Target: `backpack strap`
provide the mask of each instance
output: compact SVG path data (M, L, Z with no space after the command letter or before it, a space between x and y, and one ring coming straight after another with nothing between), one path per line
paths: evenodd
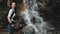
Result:
M10 18L12 18L13 14L16 12L14 10L13 13L12 13Z

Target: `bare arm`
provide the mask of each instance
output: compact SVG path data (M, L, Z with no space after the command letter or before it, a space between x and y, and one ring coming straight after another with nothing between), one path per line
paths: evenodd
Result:
M14 10L10 9L7 17L8 21L11 25L13 27L14 27L14 23L13 25L12 22L11 18L10 18L13 12L13 11Z
M11 19L8 15L7 17L9 23L12 23Z
M14 27L14 23L13 25L12 22L9 16L7 16L7 18L12 27Z
M12 23L11 18L10 18L12 13L12 9L10 9L7 17L9 23Z

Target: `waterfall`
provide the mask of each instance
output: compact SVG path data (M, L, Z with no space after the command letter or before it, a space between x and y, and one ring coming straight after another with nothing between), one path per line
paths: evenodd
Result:
M36 34L47 34L47 30L48 26L46 23L47 22L44 22L42 17L40 16L39 16L37 3L36 0L24 0L23 3L24 1L25 10L22 14L21 12L23 19L24 17L25 23L28 25L26 26L30 26L34 29L35 33ZM35 18L34 21L36 23L33 23L33 20L30 20L34 17ZM28 4L29 2L29 6Z

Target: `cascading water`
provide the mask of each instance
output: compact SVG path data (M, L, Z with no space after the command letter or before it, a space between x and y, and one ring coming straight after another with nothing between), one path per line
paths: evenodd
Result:
M26 26L30 26L34 29L35 33L36 34L47 34L47 29L48 25L46 24L47 23L43 21L42 17L40 17L37 10L38 8L36 0L24 0L23 3L24 1L25 11L21 13L21 15L24 19L26 24L28 25ZM36 19L32 20L33 16L35 18Z

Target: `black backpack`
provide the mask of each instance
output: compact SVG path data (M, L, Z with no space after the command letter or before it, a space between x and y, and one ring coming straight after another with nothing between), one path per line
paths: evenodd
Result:
M3 24L3 25L7 26L9 23L7 17L10 9L6 11L5 12L2 16ZM11 16L12 17L14 13L14 11Z

